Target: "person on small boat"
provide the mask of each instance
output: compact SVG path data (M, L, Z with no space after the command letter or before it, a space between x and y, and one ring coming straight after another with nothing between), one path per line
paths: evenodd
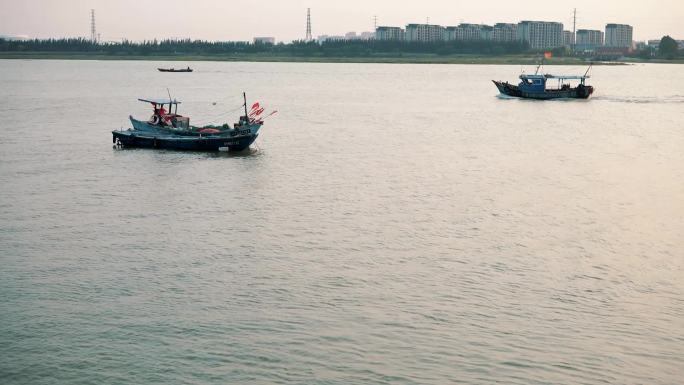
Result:
M167 111L164 108L162 104L162 106L158 108L156 103L152 103L154 112L153 113L153 114L148 122L155 125L161 125L163 126L165 122L169 119L167 115Z
M249 124L249 120L247 116L240 116L239 121L238 123L234 123L234 128L238 128L245 125Z
M160 117L164 118L167 114L167 111L164 109L163 104L157 111Z

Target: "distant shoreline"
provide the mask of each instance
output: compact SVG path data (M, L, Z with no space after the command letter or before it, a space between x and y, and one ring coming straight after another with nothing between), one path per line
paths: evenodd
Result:
M374 56L352 57L314 56L298 57L294 56L246 55L119 55L61 52L0 52L0 59L49 60L133 60L156 61L178 61L182 62L197 61L257 62L329 63L429 64L474 64L497 65L533 65L538 63L538 57L530 55L482 56L476 55L452 55L446 56L426 54L407 54L399 56ZM646 60L634 58L618 62L595 62L594 65L622 65L638 63L655 63L684 64L684 59L670 60ZM574 57L555 57L546 61L544 65L588 65L589 61Z

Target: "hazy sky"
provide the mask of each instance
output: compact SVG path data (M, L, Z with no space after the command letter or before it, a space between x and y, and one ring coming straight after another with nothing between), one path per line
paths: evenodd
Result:
M89 14L92 7L96 10L97 28L103 40L119 40L124 37L133 40L171 37L216 40L250 40L256 36L273 36L282 41L303 38L305 31L306 7L312 8L313 35L337 35L352 31L371 31L373 27L373 15L377 15L379 25L403 26L411 22L425 23L427 16L432 24L455 25L461 22L479 23L514 22L521 20L545 20L562 22L568 30L572 30L572 7L578 8L578 28L604 29L606 22L625 23L635 26L635 40L659 38L668 33L677 39L684 39L684 0L582 0L568 1L546 0L424 0L403 2L395 0L229 0L220 1L198 0L0 0L0 35L25 35L39 38L89 36L90 24Z

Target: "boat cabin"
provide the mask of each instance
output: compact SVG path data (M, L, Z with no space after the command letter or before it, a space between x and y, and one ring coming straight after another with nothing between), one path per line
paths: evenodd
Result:
M580 76L559 76L548 74L538 74L528 75L524 74L520 76L521 81L518 86L522 92L534 93L536 92L541 93L547 91L547 82L550 80L558 80L557 90L563 90L570 89L570 85L564 81L569 80L579 80L581 86L585 86L585 80L590 77L586 75Z
M178 106L181 102L174 99L173 100L164 98L155 98L145 99L139 98L138 101L149 103L153 106L153 113L147 123L154 125L183 129L190 129L189 117L185 117L177 113ZM164 107L168 105L168 110Z

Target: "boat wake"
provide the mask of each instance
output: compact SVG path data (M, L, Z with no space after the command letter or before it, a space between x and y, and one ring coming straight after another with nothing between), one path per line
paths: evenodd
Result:
M225 158L230 157L228 158L239 157L253 157L262 155L262 151L259 147L254 148L250 147L246 149L241 151L220 151L204 153L209 157L214 158Z
M677 95L657 97L639 96L630 97L618 96L602 95L604 96L596 96L592 99L599 101L603 101L621 103L649 104L669 104L684 103L684 95Z

